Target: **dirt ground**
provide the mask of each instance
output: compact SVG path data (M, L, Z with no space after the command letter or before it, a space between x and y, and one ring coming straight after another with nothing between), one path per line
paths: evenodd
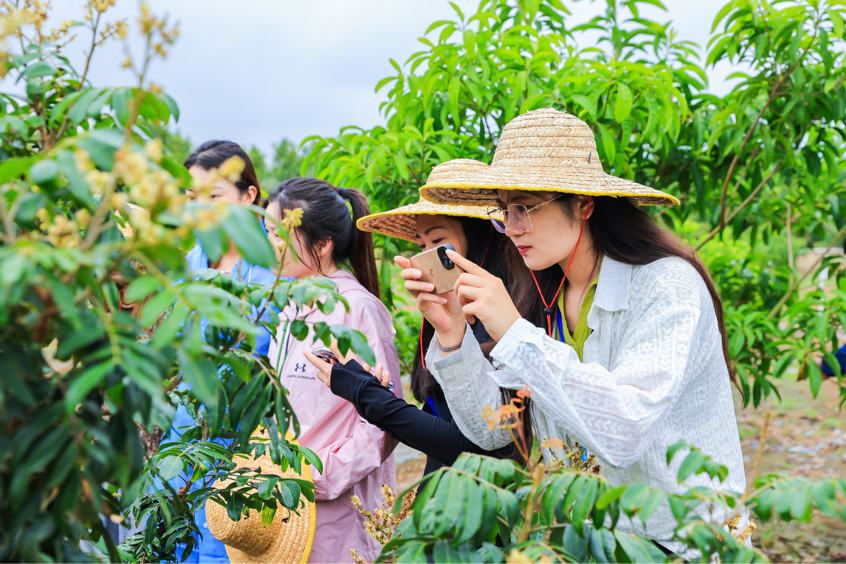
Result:
M812 398L807 382L783 381L778 385L783 401L771 396L758 410L748 408L737 413L748 481L753 480L754 462L759 446L760 433L767 409L772 412L766 443L759 470L761 474L786 472L815 479L824 477L846 479L846 413L838 409L839 398L836 382L825 381L817 399ZM815 513L811 523L786 523L777 519L768 523L758 523L758 528L753 537L753 543L764 551L773 562L846 562L846 523Z
M772 411L766 442L759 469L760 474L785 472L812 478L834 477L846 479L846 412L838 410L838 390L835 382L825 381L817 399L812 398L807 382L784 380L777 385L783 401L779 402L777 397L771 397L758 408L738 409L738 421L748 481L752 483L755 459L759 446L760 432L766 412ZM846 523L815 513L811 523L787 523L777 520L760 524L753 537L753 543L764 551L773 562L846 562ZM417 458L409 457L397 467L397 480L400 492L422 476L425 460L421 455Z

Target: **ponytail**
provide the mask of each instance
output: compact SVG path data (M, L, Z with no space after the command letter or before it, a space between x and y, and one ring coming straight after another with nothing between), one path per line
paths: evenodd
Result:
M342 260L347 260L354 274L361 285L376 297L380 299L380 291L372 233L359 230L356 226L357 220L370 214L370 208L364 196L359 190L339 188L339 195L344 199L349 202L352 210L352 230L349 243Z
M266 209L275 204L279 221L284 210L302 209L303 215L297 232L310 259L320 272L322 268L317 243L331 239L333 243L332 260L338 266L348 264L356 278L363 287L378 298L380 295L372 233L359 231L354 222L370 213L368 204L362 193L355 189L338 188L321 179L296 177L279 184L269 195L265 204Z

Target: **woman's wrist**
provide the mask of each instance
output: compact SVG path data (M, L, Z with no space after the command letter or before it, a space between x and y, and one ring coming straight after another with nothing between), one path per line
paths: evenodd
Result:
M463 341L466 328L466 323L460 325L454 329L449 331L436 331L436 337L441 350L448 354L458 349ZM454 349L449 351L444 351L444 349Z

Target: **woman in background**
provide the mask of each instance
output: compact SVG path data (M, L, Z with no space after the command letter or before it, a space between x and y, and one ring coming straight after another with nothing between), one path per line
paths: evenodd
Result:
M260 185L252 162L244 150L233 141L211 140L200 145L183 163L194 180L195 190L189 190L189 198L193 199L201 188L210 190L210 196L213 200L225 202L230 205L260 205ZM253 284L271 285L277 277L267 268L251 264L241 256L233 242L217 261L211 261L198 240L186 257L190 271L196 271L213 268L232 275L242 282ZM203 535L202 541L197 540L196 547L186 562L230 562L223 543L212 536L208 529L205 510L196 513L196 523ZM234 157L240 158L245 164L238 180L234 182L224 178L215 178L212 185L209 171L220 168L224 163ZM194 419L189 416L184 406L179 405L173 425L165 441L177 441L186 428L194 426ZM264 329L256 339L256 352L267 355L271 337L269 332ZM202 318L199 322L203 336L210 323L208 319ZM177 489L183 485L182 479L178 477L171 482ZM269 320L269 313L263 318Z
M349 549L355 549L364 560L374 561L382 547L364 531L362 518L351 502L352 496L357 496L366 508L376 508L382 503L381 486L397 487L393 452L396 443L382 431L362 418L351 404L333 395L317 377L317 369L307 360L306 353L324 343L314 340L312 324L322 321L330 325L343 324L364 334L379 363L394 379L393 395L402 396L399 374L399 360L393 343L395 335L390 314L379 299L379 288L372 236L355 228L354 221L370 213L364 197L358 190L337 188L324 181L311 178L294 178L280 184L270 195L267 202L268 216L281 222L288 210L302 209L301 224L290 233L291 244L281 268L281 276L299 279L315 276L329 277L349 304L349 312L339 302L329 314L314 308L303 311L292 305L285 308L280 316L284 321L270 347L270 358L276 367L282 383L290 392L289 399L300 424L299 443L314 451L323 462L323 473L313 472L316 501L316 530L309 562L353 562ZM311 328L306 340L297 340L289 333L290 321L304 318ZM272 221L267 221L269 237L275 248L284 245Z

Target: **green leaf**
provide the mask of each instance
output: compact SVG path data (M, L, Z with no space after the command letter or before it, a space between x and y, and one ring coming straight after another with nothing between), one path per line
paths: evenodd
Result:
M200 358L196 359L190 356L187 350L180 348L177 353L182 371L184 380L191 385L191 393L201 401L206 404L209 409L214 408L216 397L216 388L219 383L217 376L217 368L208 358Z
M813 506L811 500L811 490L808 486L793 491L791 494L792 499L790 507L790 514L793 519L804 522L809 522L812 515Z
M162 286L160 281L153 276L145 275L133 280L128 287L125 293L125 299L130 302L134 302L145 298L150 294Z
M574 505L572 513L572 522L576 530L580 536L584 536L583 531L584 522L591 510L596 499L596 494L598 483L598 479L589 479L585 487L583 487Z
M29 177L32 182L39 185L44 185L56 179L59 174L59 167L55 160L49 159L45 159L34 164L29 170Z
M92 390L98 386L109 372L115 365L114 360L110 359L88 368L71 381L65 396L65 408L67 413L72 413L76 407Z
M614 113L615 120L619 123L624 121L631 113L632 107L632 93L630 89L626 84L618 83L617 90Z
M806 370L805 370L813 397L816 398L820 391L823 378L822 372L816 362L817 361L811 361L806 364Z
M453 472L446 471L446 474L439 484L438 490L435 496L435 507L434 507L436 518L434 528L435 535L442 535L453 526L463 508L467 492L465 483L461 476Z
M51 76L56 73L56 69L46 62L44 61L39 61L32 65L28 65L22 75L24 78L34 78L38 77Z
M184 464L180 458L176 456L169 456L158 463L159 477L164 481L169 481L177 477L183 472Z
M707 457L701 451L691 451L682 463L678 472L678 482L682 483L686 478L692 474L697 474L702 471L702 467Z
M357 330L352 330L350 334L350 346L354 352L360 356L364 361L372 366L376 365L376 358L374 353L368 343L365 335Z
M677 453L679 451L685 448L690 448L690 444L685 441L686 440L681 439L669 447L666 454L667 460L667 465L670 465L672 460Z
M234 243L243 256L250 264L269 268L275 265L277 261L273 250L256 217L249 209L237 205L227 207L228 212L222 224L224 230Z
M233 492L226 504L227 514L232 521L238 522L243 514L244 506L244 498L238 495Z

